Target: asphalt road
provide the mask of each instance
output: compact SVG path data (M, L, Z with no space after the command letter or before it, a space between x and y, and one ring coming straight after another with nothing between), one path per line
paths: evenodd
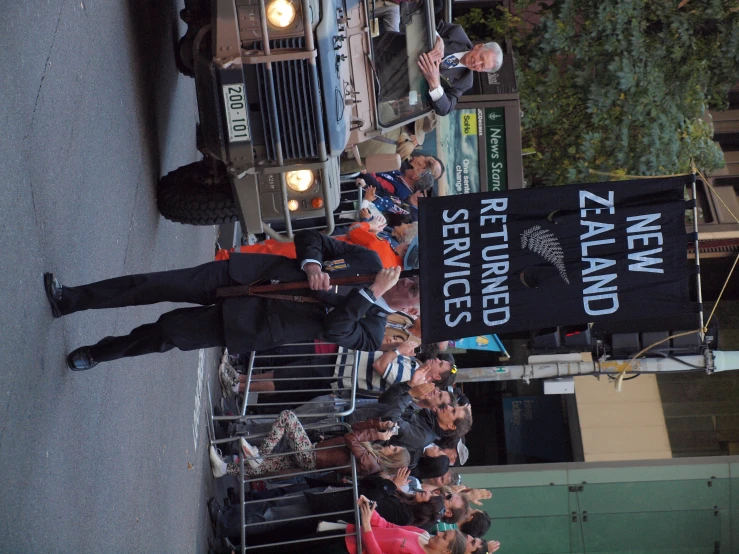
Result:
M63 283L71 285L124 274L184 267L208 261L212 257L215 228L175 225L158 216L154 186L159 175L198 158L194 138L197 113L193 82L176 72L172 50L184 25L176 18L183 0L22 0L4 3L0 26L0 248L0 539L0 553L169 552L205 552L208 529L206 501L212 481L207 460L205 421L206 383L216 384L214 368L216 352L170 352L101 365L88 372L70 372L63 359L69 350L111 334L122 334L172 308L168 305L86 312L53 320L42 289L42 271L54 271Z

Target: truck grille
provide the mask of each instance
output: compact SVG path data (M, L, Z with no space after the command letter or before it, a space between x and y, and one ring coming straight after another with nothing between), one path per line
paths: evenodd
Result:
M277 116L275 121L272 113L267 86L268 73L264 64L257 64L257 72L260 106L264 121L265 143L268 157L272 160L276 160L275 138L279 128L280 140L284 159L289 160L315 157L317 148L316 125L321 123L314 118L314 104L320 100L313 98L310 83L310 67L307 60L294 60L272 63ZM270 40L271 50L283 48L304 49L306 40L302 37ZM262 49L262 41L255 43L255 49Z

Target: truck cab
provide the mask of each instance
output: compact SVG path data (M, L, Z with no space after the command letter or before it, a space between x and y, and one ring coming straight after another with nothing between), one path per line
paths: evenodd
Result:
M407 57L407 94L385 99L382 68L375 66L374 44L384 31L374 18L373 0L213 0L209 3L187 4L181 15L189 27L178 48L178 68L195 78L199 116L198 145L204 159L177 169L159 180L158 205L165 218L183 223L211 225L239 220L245 233L264 233L280 240L291 240L294 220L324 216L328 235L333 231L333 213L340 201L340 156L358 156L355 145L425 115L430 111L425 80L415 62L419 53L432 48L434 35L434 13L424 2L401 2L401 32L406 50L398 49L398 55ZM271 225L279 222L286 232L281 235Z

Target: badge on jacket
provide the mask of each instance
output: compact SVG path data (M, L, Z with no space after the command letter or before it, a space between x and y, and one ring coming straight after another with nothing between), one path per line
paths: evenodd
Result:
M344 259L339 259L335 260L323 261L323 271L329 272L347 269L349 266Z

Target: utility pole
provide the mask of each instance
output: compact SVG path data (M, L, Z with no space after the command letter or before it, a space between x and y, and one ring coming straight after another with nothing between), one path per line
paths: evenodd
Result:
M590 352L580 353L545 355L533 355L528 358L529 363L524 365L496 366L458 369L456 383L520 380L528 382L532 379L559 379L583 375L617 374L620 367L629 360L595 360ZM716 372L739 369L739 351L713 351L705 349L702 354L682 356L641 358L630 362L626 375L637 373L653 373L683 371L704 371L709 374Z

